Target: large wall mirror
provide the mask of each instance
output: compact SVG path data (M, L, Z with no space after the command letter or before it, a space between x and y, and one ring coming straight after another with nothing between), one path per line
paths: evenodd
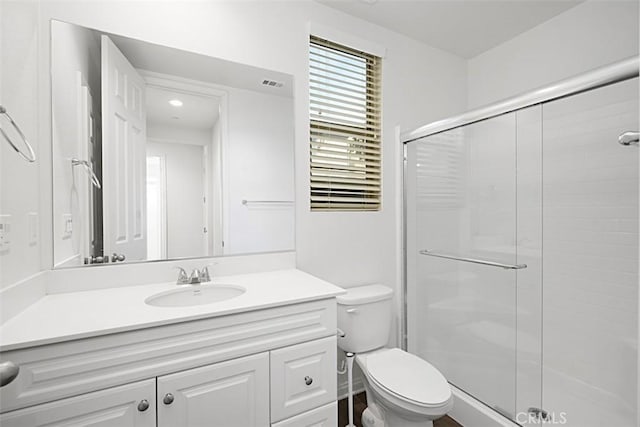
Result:
M292 76L132 39L54 20L51 24L52 48L51 62L52 99L54 267L60 267L241 254L293 250L294 246L294 139Z

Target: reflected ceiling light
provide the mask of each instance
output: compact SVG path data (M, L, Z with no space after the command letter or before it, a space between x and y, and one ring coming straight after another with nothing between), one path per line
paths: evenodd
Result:
M174 99L169 101L169 104L175 107L181 107L183 104L183 102L177 99Z

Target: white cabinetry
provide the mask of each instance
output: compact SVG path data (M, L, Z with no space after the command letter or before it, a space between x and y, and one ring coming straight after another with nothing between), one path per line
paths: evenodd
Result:
M328 405L308 411L302 414L274 424L272 424L272 427L337 427L337 402L334 402Z
M55 425L65 426L138 427L156 426L161 427L219 425L224 427L315 426L335 427L336 375L336 301L332 298L318 301L195 321L0 353L0 359L11 361L21 368L15 380L0 389L0 423L1 427Z
M316 407L330 403L336 399L337 389L336 361L337 353L335 336L317 340L283 348L271 352L271 419L276 422Z
M157 378L158 427L195 426L206 426L245 427L249 426L266 427L270 425L269 406L269 353L262 353L257 355L242 358L164 376Z
M130 384L107 389L49 403L14 411L0 415L0 426L5 427L31 427L47 425L64 426L134 427L156 427L155 398L156 390L154 378Z

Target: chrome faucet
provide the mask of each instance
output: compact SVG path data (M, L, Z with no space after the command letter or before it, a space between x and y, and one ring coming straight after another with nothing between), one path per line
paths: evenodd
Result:
M192 284L200 284L201 282L201 275L200 271L196 268L197 269L193 269L189 278L189 283Z
M181 267L174 267L179 270L178 277L176 283L178 285L182 285L187 284L196 285L202 283L210 282L211 279L207 265L201 270L197 269L193 269L190 276L188 276L185 270Z

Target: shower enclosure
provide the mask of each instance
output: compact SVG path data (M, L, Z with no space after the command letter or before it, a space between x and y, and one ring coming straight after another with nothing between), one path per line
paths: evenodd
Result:
M557 85L455 118L431 124L402 136L405 144L405 296L407 349L435 365L455 388L521 425L549 423L580 427L637 425L638 388L638 171L640 151L636 141L639 125L637 57Z

